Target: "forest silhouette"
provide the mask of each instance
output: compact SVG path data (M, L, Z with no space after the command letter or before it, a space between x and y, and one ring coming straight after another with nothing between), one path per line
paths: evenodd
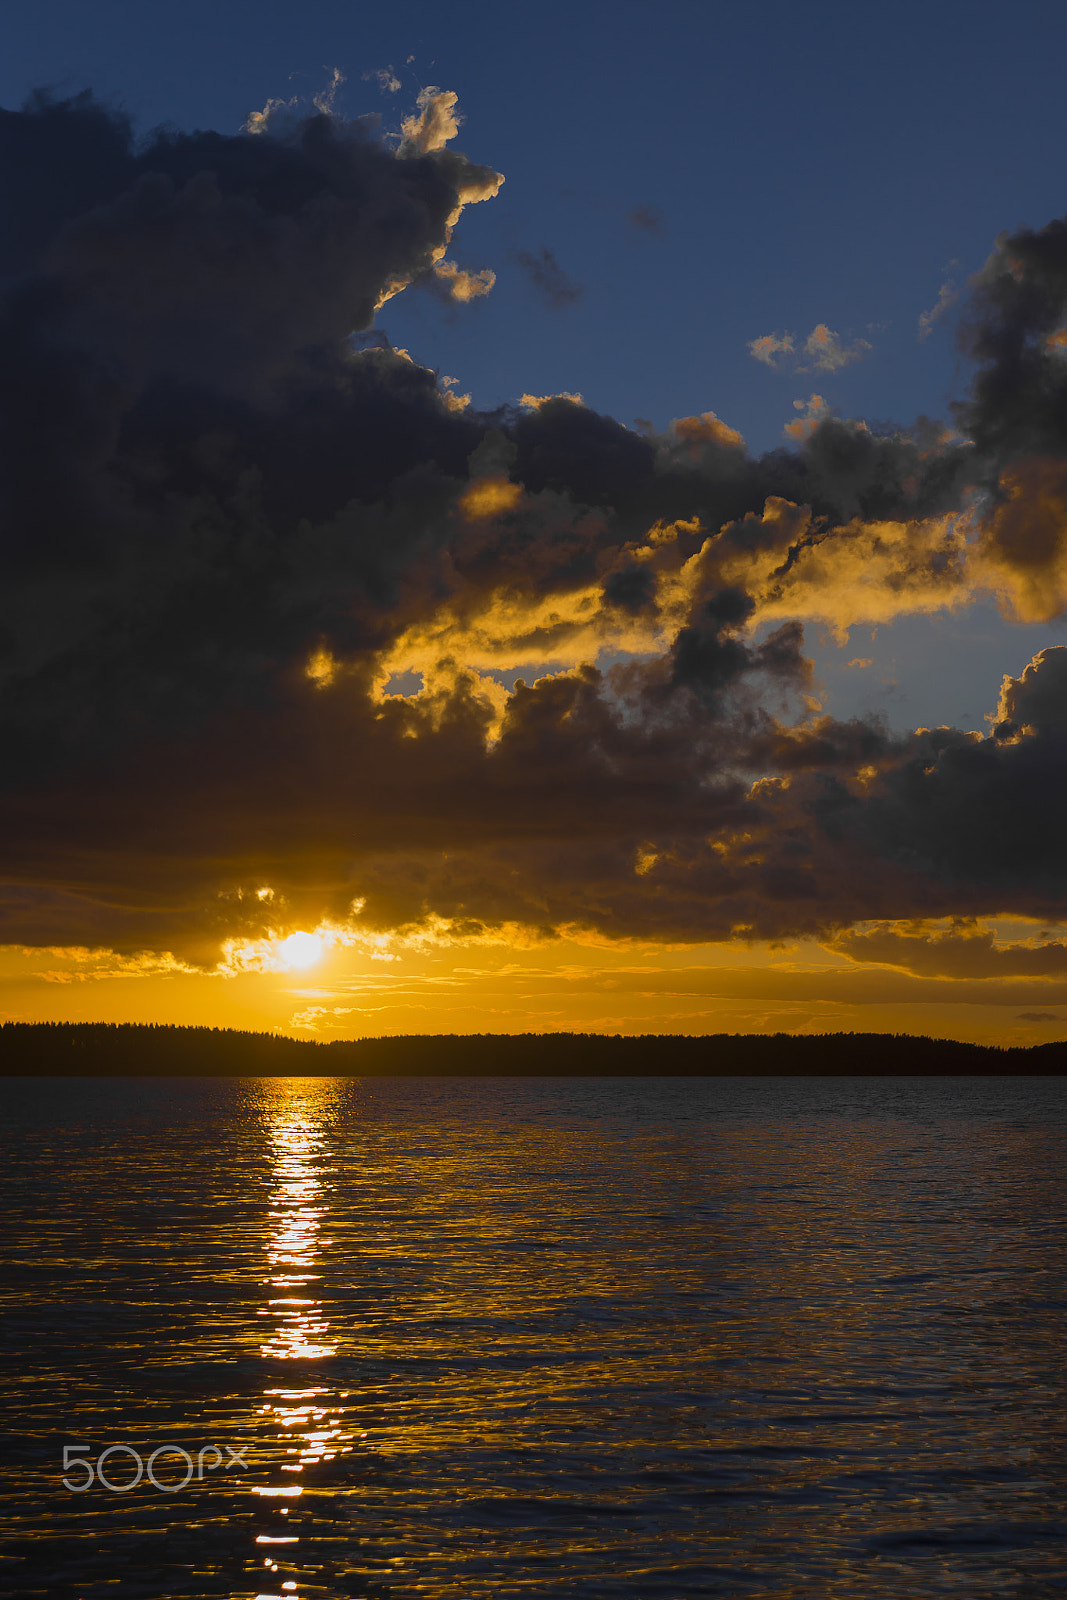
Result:
M1060 1041L1027 1047L994 1047L914 1035L861 1033L794 1034L622 1035L559 1033L394 1036L323 1042L239 1030L148 1024L7 1022L0 1026L0 1074L11 1076L542 1076L822 1076L1059 1075L1067 1072L1067 1042Z

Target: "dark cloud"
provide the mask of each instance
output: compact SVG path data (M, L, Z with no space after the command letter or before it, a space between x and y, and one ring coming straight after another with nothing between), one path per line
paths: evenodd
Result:
M655 604L655 580L653 572L647 567L628 566L621 568L610 574L604 585L604 597L611 603L635 613Z
M845 930L833 941L833 949L859 962L875 962L906 969L919 975L954 978L1063 977L1067 974L1067 943L1060 941L998 943L992 930L980 927L973 921L957 919L949 929L886 925L863 931Z
M894 922L1010 913L1054 919L1063 913L1067 871L1060 798L1067 778L1067 650L1047 649L1005 686L988 736L941 728L896 737L874 720L835 721L813 706L802 620L842 626L965 601L987 582L1025 600L1056 569L1058 538L1026 520L1061 468L1047 383L1035 396L1044 467L1011 455L1026 405L1004 374L1008 336L981 344L970 443L925 420L904 431L824 420L799 447L752 459L737 431L710 412L638 434L564 396L485 416L371 330L375 305L432 274L462 300L487 288L488 276L439 271L459 209L496 191L498 175L445 148L457 125L454 96L427 89L398 154L331 114L260 116L256 135L157 134L137 146L125 121L85 97L0 114L0 181L6 201L0 293L0 489L5 582L0 599L0 941L165 949L211 964L222 941L320 921L477 934L510 923L547 937L569 928L678 941L834 933L863 923L839 948L858 961L1005 976L1057 971L1056 941L1011 957L973 933L915 935ZM1019 321L1002 285L989 316ZM533 260L551 290L557 265L546 251ZM421 693L382 695L385 682L422 683Z
M1067 451L1067 260L1067 219L1058 219L1039 230L1024 229L1001 236L988 262L971 286L971 300L959 334L965 350L978 364L971 400L957 408L961 423L985 457L1000 464L1029 455L1063 456Z
M655 447L608 417L601 416L583 405L561 398L551 399L515 422L515 476L532 493L551 488L587 505L599 505L621 511L628 503L642 503L655 490Z
M564 309L577 303L584 296L584 287L573 281L559 264L553 251L546 246L535 252L521 249L511 252L511 257L522 269L543 303L551 310Z
M955 408L961 426L974 441L993 504L983 520L983 550L1013 609L1028 620L1047 620L1061 614L1067 603L1067 219L1057 219L1043 228L1002 235L985 267L971 285L971 299L959 333L964 350L979 364L969 400Z
M531 761L549 782L523 798L551 810L556 838L536 829L521 842L488 828L477 851L461 846L442 865L431 856L408 857L400 869L383 857L367 863L363 878L372 914L385 922L427 915L601 928L644 938L705 939L810 934L861 921L1008 912L1041 918L1062 910L1067 884L1067 855L1059 813L1067 749L1058 734L1036 731L1011 744L945 729L894 740L870 724L818 721L783 735L777 763L768 747L767 716L745 694L763 663L715 628L680 636L672 669L622 670L615 679L632 722L607 711L600 682L555 679L524 692L484 773ZM909 940L891 932L842 946L847 954L950 975L1036 975L1062 971L1063 945L999 952L986 935L980 944ZM741 779L746 765L768 774L750 788ZM516 797L506 807L510 824L523 807ZM783 652L794 673L800 664L789 648Z

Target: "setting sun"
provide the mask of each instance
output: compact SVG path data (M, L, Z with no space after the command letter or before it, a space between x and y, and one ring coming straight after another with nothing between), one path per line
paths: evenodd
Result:
M277 957L286 969L300 969L310 967L320 960L324 952L324 942L319 936L305 932L296 932L278 943L276 951Z

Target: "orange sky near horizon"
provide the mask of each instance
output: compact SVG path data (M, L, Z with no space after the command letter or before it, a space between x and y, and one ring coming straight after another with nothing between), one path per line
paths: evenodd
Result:
M6 947L0 951L0 1018L11 1021L146 1022L237 1028L321 1040L396 1034L566 1032L695 1034L746 1033L898 1032L1004 1045L1030 1045L1067 1037L1067 976L980 975L998 958L1032 950L1035 928L1017 920L997 927L1001 938L969 955L974 975L936 976L849 957L809 940L774 946L734 943L690 948L633 943L626 946L558 940L517 948L491 943L405 946L401 940L381 939L381 949L359 949L291 938L261 952L259 966L207 972L156 956L124 958L102 951Z

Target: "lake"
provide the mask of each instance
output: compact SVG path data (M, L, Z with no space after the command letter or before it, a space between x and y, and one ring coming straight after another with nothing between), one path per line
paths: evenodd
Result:
M3 1079L5 1541L0 1593L89 1600L93 1597L564 1597L1029 1597L1067 1594L1067 1496L1064 1352L1067 1082L1046 1078L854 1079Z

